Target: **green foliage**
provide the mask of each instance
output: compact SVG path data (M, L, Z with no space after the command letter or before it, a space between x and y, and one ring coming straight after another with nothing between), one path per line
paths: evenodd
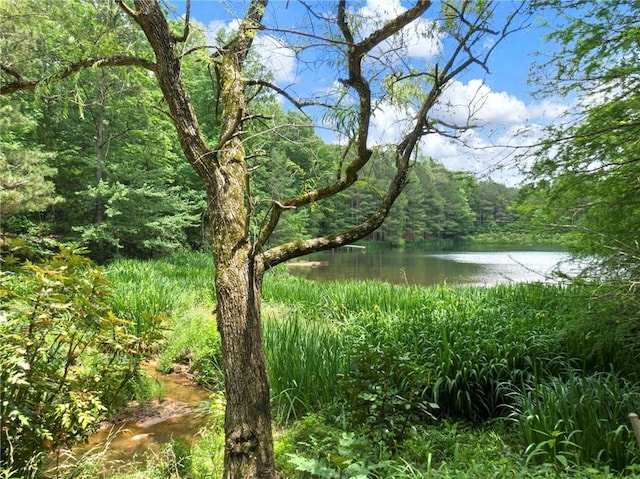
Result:
M287 422L309 412L320 410L336 398L338 386L338 378L345 372L346 366L344 345L338 329L332 324L293 310L266 316L264 323L264 337L271 391L274 405L274 414L280 421Z
M390 463L376 455L370 444L364 437L352 432L344 432L321 415L311 414L295 422L290 429L286 431L276 444L277 466L283 477L302 478L353 478L384 477Z
M348 477L369 470L369 477L514 477L533 478L565 476L563 458L554 460L547 454L549 441L568 447L567 439L581 449L559 450L574 477L614 477L606 467L630 471L636 451L626 426L626 414L637 399L637 391L624 378L637 378L637 363L633 361L635 332L623 318L633 313L633 306L602 303L602 286L517 285L488 288L402 287L372 281L326 283L319 289L310 282L278 271L264 278L264 331L274 407L284 435L278 448L278 468L283 477ZM219 341L211 314L214 305L208 301L213 282L213 264L208 254L184 254L149 262L121 260L111 265L108 275L124 283L121 292L138 284L138 296L148 296L148 301L123 296L122 308L131 302L132 310L149 310L166 316L171 328L161 354L161 367L168 368L176 359L188 363L211 383L219 383ZM588 428L608 439L588 454L581 442ZM207 475L200 449L206 445L193 447L192 477ZM173 303L160 303L159 297L179 290ZM567 411L573 422L561 415L553 421L553 408ZM219 434L205 439L212 448L223 441ZM571 380L572 365L584 371ZM534 423L534 417L550 418L548 423ZM510 413L515 421L503 419Z
M16 214L42 210L58 201L54 193L54 185L50 178L56 174L56 169L51 166L53 155L36 149L27 147L23 144L24 136L36 127L34 120L21 113L18 106L0 104L0 220L5 224L8 218Z
M581 465L597 463L606 464L619 471L632 464L637 462L636 439L628 423L628 416L640 403L640 388L612 373L598 373L585 377L577 371L570 371L566 378L552 378L548 381L536 383L532 388L518 395L518 405L514 416L519 425L526 445L525 453L529 461L554 463L565 470L571 465Z
M360 344L356 344L350 352L351 370L346 374L342 385L345 397L351 409L350 419L353 425L366 428L367 432L373 437L375 442L385 443L389 448L395 448L414 433L416 424L426 424L437 418L433 415L439 408L437 404L428 400L429 386L432 380L429 369L418 363L405 351L398 350L393 346L372 343L370 339L363 337Z
M6 220L18 210L25 220L46 224L46 231L89 247L92 258L103 262L117 255L151 257L201 246L204 241L201 226L206 211L205 194L195 172L183 159L170 120L155 107L160 100L155 78L143 70L88 68L69 78L42 85L34 95L16 94L1 98L0 105L12 127L0 128L0 182L12 188L2 189L2 227L16 234L18 224ZM87 4L64 1L51 8L35 2L3 2L4 17L14 20L2 30L3 51L12 53L5 60L22 65L24 77L51 76L86 55L96 58L111 55L126 42L128 55L144 54L146 42L140 31L127 21L116 4ZM51 61L43 73L44 64L32 60L34 54ZM2 71L3 80L16 80Z
M145 339L126 333L126 321L116 318L109 308L108 299L111 291L104 275L76 250L60 245L60 251L40 265L27 262L19 272L4 272L2 276L0 320L0 358L1 428L0 454L2 467L11 467L26 475L40 464L46 454L86 438L104 414L127 399L132 380L137 372L137 361Z
M300 473L295 477L306 478L333 479L351 478L356 479L365 479L371 477L384 477L377 473L388 467L388 463L384 461L378 463L367 450L368 446L367 442L357 437L352 433L343 433L336 444L324 441L318 441L315 437L311 436L307 445L310 449L315 450L320 457L319 459L306 458L296 454L290 454L290 463L295 466L295 470Z
M570 118L549 129L547 140L536 154L536 161L531 173L532 184L547 198L545 222L568 225L574 229L576 251L592 256L602 268L589 272L596 277L613 277L633 284L639 275L637 238L640 230L639 216L640 204L637 179L640 172L639 152L637 139L640 132L640 101L638 73L640 66L637 55L637 39L640 28L637 13L638 1L608 1L576 6L550 0L532 1L532 9L549 9L556 22L549 39L558 45L545 67L536 70L548 78L541 84L542 94L556 97L559 91L569 97L578 96L577 105Z

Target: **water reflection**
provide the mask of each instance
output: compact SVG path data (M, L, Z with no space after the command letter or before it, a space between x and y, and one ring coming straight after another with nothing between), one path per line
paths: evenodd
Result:
M575 269L571 262L571 257L568 253L553 251L522 251L494 252L460 252L431 255L449 262L477 265L477 271L473 274L458 278L457 282L475 285L492 285L506 283L541 282L554 282L558 280L557 273L571 274Z
M576 272L576 267L571 262L571 256L564 251L541 250L465 251L431 253L415 251L383 251L348 252L340 251L316 253L305 259L314 262L315 267L302 267L290 268L290 273L311 279L321 281L377 279L396 284L408 284L431 285L446 283L451 284L488 285L528 282L547 282L556 281L555 272L572 273Z
M193 444L194 435L206 425L208 420L207 407L210 391L196 385L185 374L161 374L156 371L154 365L144 365L145 370L150 377L157 382L164 396L162 400L155 399L149 403L124 411L126 420L102 428L90 437L88 443L79 445L73 449L76 458L89 451L103 451L104 468L100 477L107 477L113 472L125 468L146 464L153 455L157 455L173 441L181 439Z

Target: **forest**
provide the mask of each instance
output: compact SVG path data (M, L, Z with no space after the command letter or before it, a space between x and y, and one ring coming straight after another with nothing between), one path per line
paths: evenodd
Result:
M591 478L640 477L640 429L635 433L628 414L640 411L640 300L639 60L640 6L637 1L567 2L552 0L497 2L462 0L398 2L394 11L370 11L368 2L295 2L308 21L289 25L288 2L252 1L224 4L236 13L235 28L211 35L191 15L199 2L186 1L180 15L173 2L150 0L59 0L5 0L0 3L0 433L0 474L6 478L344 478ZM541 99L565 98L573 109L544 128L544 134L513 157L523 165L523 183L516 187L448 168L422 148L422 141L434 135L457 140L475 127L472 115L456 124L438 113L444 93L463 75L489 72L494 53L544 11L549 54L532 68L531 81ZM551 284L523 284L489 287L395 286L376 281L317 284L286 274L286 261L364 240L388 247L438 248L460 241L509 240L512 236L522 241L557 240L585 263L580 273ZM175 438L149 453L143 463L110 464L104 448L78 448L135 404L141 412L167 400L149 368L162 375L178 369L209 394L201 408L208 421L187 441ZM302 98L291 85L282 88L260 59L263 35L291 49L308 74L323 65L332 87ZM395 141L379 145L372 139L376 113L392 107L403 112ZM414 43L427 39L435 49L432 57L415 57ZM322 139L328 129L341 141Z
M4 185L15 185L3 188L1 224L5 234L54 236L86 246L98 263L117 257L152 258L187 250L201 250L210 244L210 220L201 181L187 163L163 113L139 107L141 93L150 94L149 79L103 70L89 70L60 88L71 88L79 98L70 104L68 95L53 95L45 100L25 93L18 103L13 95L3 107L2 152L7 152ZM418 158L412 167L410 179L385 222L370 238L399 246L406 240L459 238L507 227L516 228L518 189L488 180L479 180L468 173L448 171L432 158ZM273 121L250 133L262 139L254 148L261 153L250 165L255 168L251 192L257 219L264 218L270 200L283 200L313 181L322 182L332 174L331 163L340 153L340 145L325 144L314 132L311 119L296 111L285 112L272 96L263 96L256 104L261 111L268 111ZM370 215L393 168L393 158L380 147L354 188L318 207L301 209L283 219L271 239L272 243L319 236L357 224ZM207 105L212 88L206 78L193 78L192 99L197 104ZM202 122L213 129L203 133L215 136L214 120ZM278 134L268 134L276 124Z

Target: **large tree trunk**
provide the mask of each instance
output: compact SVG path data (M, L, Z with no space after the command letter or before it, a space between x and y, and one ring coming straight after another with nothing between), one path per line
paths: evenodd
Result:
M261 478L272 479L276 477L274 464L269 389L260 318L260 302L261 272L256 270L250 253L244 248L240 248L223 259L216 256L217 321L222 340L224 364L226 404L225 427L225 477L231 479Z
M256 260L249 235L248 176L245 151L240 136L234 135L223 144L218 154L218 167L212 180L208 182L209 207L212 219L213 245L216 270L217 322L222 341L225 381L226 406L225 427L225 477L231 479L261 478L268 479L276 478L271 425L270 395L262 333L260 309L263 266ZM223 106L222 123L223 131L236 131L237 121L243 114L244 97L240 66L233 58L223 60L220 70Z
M226 399L225 442L225 479L276 479L271 424L270 395L261 327L260 304L263 265L256 257L249 235L249 181L245 152L241 137L245 106L242 66L267 0L253 0L246 24L230 49L222 57L218 66L220 74L220 96L222 107L220 143L212 150L201 135L198 123L182 79L180 60L176 45L179 40L172 32L156 0L135 0L136 11L131 9L123 2L118 2L143 29L156 55L155 73L168 105L184 153L203 181L207 191L208 207L212 222L213 250L216 269L217 323L221 335Z

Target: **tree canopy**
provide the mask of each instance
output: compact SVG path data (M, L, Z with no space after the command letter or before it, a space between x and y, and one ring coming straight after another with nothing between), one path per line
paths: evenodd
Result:
M610 274L638 277L640 264L637 238L640 230L640 151L637 138L640 134L640 60L637 55L638 39L640 34L639 3L635 1L608 1L589 4L567 5L563 2L542 0L533 3L533 7L552 9L559 21L549 36L559 47L548 61L544 71L552 73L541 93L550 96L560 93L574 99L576 104L563 121L549 128L549 136L537 153L537 160L531 173L532 180L549 195L549 211L554 222L571 226L575 231L581 251L588 254L596 254Z

